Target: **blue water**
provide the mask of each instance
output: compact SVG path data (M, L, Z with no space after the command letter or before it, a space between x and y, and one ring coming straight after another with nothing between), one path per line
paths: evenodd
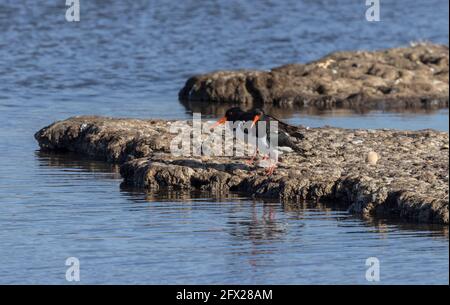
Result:
M177 92L191 74L221 69L250 68L265 69L292 62L308 62L335 50L376 49L405 45L412 41L430 41L448 45L448 1L381 1L381 23L369 23L364 19L365 1L238 1L222 0L194 1L81 1L81 20L78 24L65 22L65 1L32 1L0 0L0 283L65 283L66 257L78 257L81 264L81 283L365 283L365 259L370 256L378 256L381 266L381 283L448 283L448 227L410 225L397 221L360 219L334 206L312 205L299 207L283 206L278 202L260 202L241 195L218 198L209 194L149 194L120 187L121 180L117 167L72 156L48 155L39 152L33 137L34 132L55 120L82 114L150 118L189 118L193 109L177 102ZM448 129L448 110L401 113L375 111L362 114L344 110L315 113L294 110L283 113L282 117L291 122L312 126L330 125L353 128ZM204 109L205 116L215 116L214 110Z

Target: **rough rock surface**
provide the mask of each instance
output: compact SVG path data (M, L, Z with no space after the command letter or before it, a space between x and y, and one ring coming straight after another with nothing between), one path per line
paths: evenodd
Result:
M407 48L397 48L372 52L339 52L331 54L317 61L306 64L291 64L265 71L242 70L238 71L221 71L190 77L179 93L179 98L183 103L198 102L236 103L251 106L265 104L271 104L279 106L312 106L320 108L343 107L341 108L398 109L422 108L432 109L448 107L449 83L449 50L447 46L428 44L417 44Z
M153 190L162 188L173 189L195 189L222 192L234 191L247 193L257 197L270 197L289 202L301 202L307 200L330 200L348 206L351 212L364 215L383 215L427 223L448 223L449 143L448 133L430 130L416 131L376 130L355 130L326 127L310 129L299 128L305 138L298 143L303 152L285 153L273 175L268 176L265 169L246 163L244 158L232 157L173 157L170 153L170 141L177 135L169 132L172 121L152 120L120 119L90 116L81 116L57 122L38 131L35 135L42 150L69 151L89 156L93 158L121 164L121 174L126 184ZM379 156L376 165L368 164L368 154L374 152Z

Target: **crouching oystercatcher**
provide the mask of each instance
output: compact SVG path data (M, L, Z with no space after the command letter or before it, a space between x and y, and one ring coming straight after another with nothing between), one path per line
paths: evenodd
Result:
M279 120L274 117L267 114L262 110L258 108L248 111L244 111L238 107L234 107L227 110L224 116L215 123L211 128L214 128L227 122L232 122L236 129L236 134L241 133L247 134L250 137L255 137L254 141L257 145L255 152L250 161L252 164L254 159L259 152L264 152L264 160L269 159L268 172L271 175L276 167L279 152L302 151L295 143L295 142L304 138L298 127L290 125ZM271 127L271 122L276 122L278 127L275 131ZM250 128L244 123L252 121Z

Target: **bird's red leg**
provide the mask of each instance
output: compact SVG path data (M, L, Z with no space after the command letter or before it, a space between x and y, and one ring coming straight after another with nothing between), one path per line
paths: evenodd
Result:
M268 167L266 171L267 171L267 175L270 175L268 176L272 175L277 166L277 164L275 161L273 164Z
M250 160L247 160L247 162L250 166L251 165L254 163L254 159L255 159L257 154L259 153L258 149L256 149L254 154L253 155Z

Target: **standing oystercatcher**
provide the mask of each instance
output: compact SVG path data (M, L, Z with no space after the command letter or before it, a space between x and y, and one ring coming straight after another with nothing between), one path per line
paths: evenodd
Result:
M288 151L286 150L302 151L294 142L303 138L302 134L297 127L284 123L272 116L265 114L264 111L258 108L246 112L238 107L234 107L227 110L224 116L215 123L211 128L214 128L228 121L230 121L237 125L237 130L246 134L250 137L256 137L257 147L253 156L249 162L252 163L257 154L261 151L266 152L264 159L270 158L274 163L269 166L269 174L272 174L277 162L279 151ZM272 130L271 126L271 122L276 122L278 127L277 130ZM250 128L243 123L252 121Z

